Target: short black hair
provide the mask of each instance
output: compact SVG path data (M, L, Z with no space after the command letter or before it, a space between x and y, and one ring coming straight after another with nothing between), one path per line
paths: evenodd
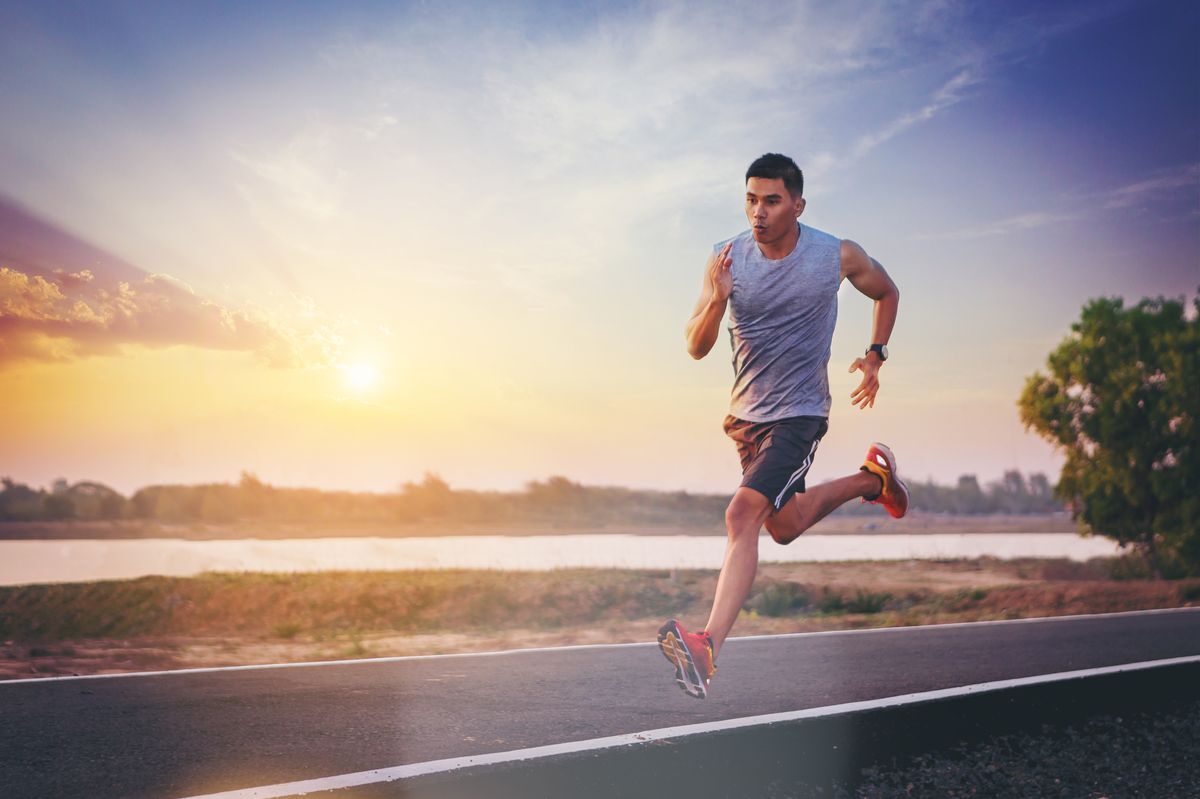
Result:
M752 177L783 180L785 187L793 197L802 197L804 180L802 171L790 157L776 153L767 153L756 159L749 167L746 174L746 182Z

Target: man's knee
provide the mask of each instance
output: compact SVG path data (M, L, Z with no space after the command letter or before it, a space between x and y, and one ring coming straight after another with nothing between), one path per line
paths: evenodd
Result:
M730 537L735 537L743 535L751 535L756 537L772 507L766 498L750 489L739 489L726 509L725 518L727 530Z

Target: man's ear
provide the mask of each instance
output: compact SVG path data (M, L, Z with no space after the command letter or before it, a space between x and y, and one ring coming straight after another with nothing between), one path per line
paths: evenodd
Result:
M795 204L795 217L798 218L803 212L806 205L806 200L802 197L796 199Z

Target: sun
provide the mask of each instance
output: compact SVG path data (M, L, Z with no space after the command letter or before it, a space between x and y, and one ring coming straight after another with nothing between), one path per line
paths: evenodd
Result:
M378 383L379 377L378 369L372 364L360 361L352 363L344 364L340 367L346 387L358 393L363 393L370 390Z

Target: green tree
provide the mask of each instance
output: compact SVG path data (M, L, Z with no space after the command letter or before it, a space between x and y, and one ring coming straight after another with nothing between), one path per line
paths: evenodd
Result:
M31 488L24 484L14 482L11 478L5 477L0 480L0 520L11 521L29 521L42 518L42 493Z
M260 480L253 473L243 470L240 477L238 497L241 515L245 517L256 518L263 516L267 506L268 497L272 489Z
M70 499L61 493L46 494L43 501L43 517L50 520L62 520L74 518L75 514L75 510L74 505Z
M422 484L408 483L403 484L402 495L408 509L418 518L445 517L452 508L455 493L441 477L434 473L426 472Z
M1189 315L1182 300L1146 299L1127 309L1119 297L1089 301L1070 334L1048 358L1049 375L1037 373L1028 378L1018 404L1023 423L1060 448L1067 456L1056 492L1071 505L1074 515L1093 531L1140 550L1160 576L1200 573L1200 454L1196 416L1200 408L1200 296Z
M958 513L970 514L975 513L983 513L987 511L985 496L980 486L976 474L960 475L954 495L953 510Z

